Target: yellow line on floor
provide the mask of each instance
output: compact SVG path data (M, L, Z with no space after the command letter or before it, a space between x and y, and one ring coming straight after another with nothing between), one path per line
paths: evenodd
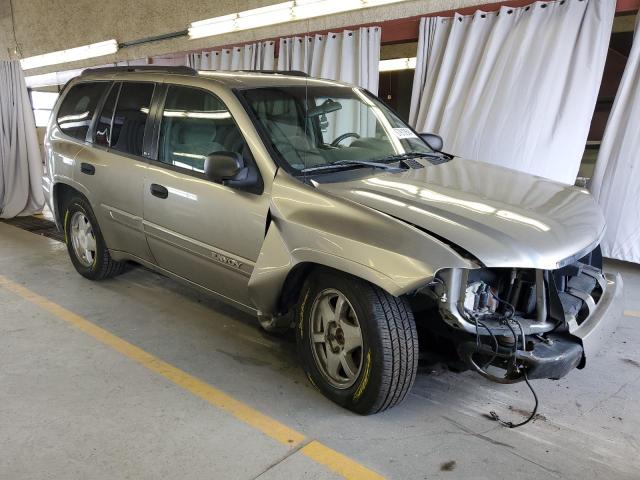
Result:
M624 316L633 317L640 317L640 311L630 310L625 310L624 312Z
M317 441L312 441L300 450L304 455L318 463L323 465L342 477L350 479L381 479L382 477L338 452L329 448L323 444Z
M48 299L5 277L0 274L0 286L74 326L81 331L163 377L212 405L229 413L241 421L282 444L293 447L298 446L305 441L305 435L260 412L214 387L120 338ZM383 479L380 475L370 470L351 459L317 441L312 441L299 450L304 455L347 479Z

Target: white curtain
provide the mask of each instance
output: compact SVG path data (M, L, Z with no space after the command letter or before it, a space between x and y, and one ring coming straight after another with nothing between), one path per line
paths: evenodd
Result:
M20 215L28 215L42 211L44 204L44 196L42 188L43 164L36 131L34 116L20 63L15 61L0 61L0 218L10 218Z
M199 52L187 55L185 61L186 65L196 69L229 71L236 70L273 70L275 62L275 41L266 41L264 42L248 44L241 46L236 46L219 50Z
M477 12L470 16L422 18L421 22L410 117L410 122L418 131L438 133L444 138L444 150L460 156L504 166L571 184L575 182L595 105L604 67L615 10L615 0L562 0L551 2L537 2L522 8L503 7L497 12Z
M317 34L313 36L281 38L279 43L278 70L297 70L305 72L314 77L336 80L357 85L377 94L378 90L381 35L381 27L364 27L353 31L346 30L338 33Z
M640 15L638 15L633 45L627 63L608 121L591 185L591 191L603 208L607 224L607 230L602 245L603 254L608 257L640 263L640 174L638 170L640 166Z

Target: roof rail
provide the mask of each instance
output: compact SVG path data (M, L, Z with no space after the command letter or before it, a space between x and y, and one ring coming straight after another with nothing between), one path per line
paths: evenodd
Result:
M190 67L184 66L166 66L145 65L141 66L122 66L94 68L85 69L82 73L82 75L96 73L107 73L130 72L173 73L177 74L196 75L197 71Z
M307 77L311 76L305 72L297 70L247 70L245 71L251 73L274 74L278 74L292 76Z

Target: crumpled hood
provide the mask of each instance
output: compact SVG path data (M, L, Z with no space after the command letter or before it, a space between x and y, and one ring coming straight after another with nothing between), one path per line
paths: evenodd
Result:
M470 253L487 266L553 269L570 257L585 254L599 242L604 232L605 223L600 209L591 195L585 189L568 186L538 177L480 162L457 158L441 165L432 165L422 159L425 168L408 170L401 173L376 172L370 176L352 181L318 184L318 189L374 209L410 223Z

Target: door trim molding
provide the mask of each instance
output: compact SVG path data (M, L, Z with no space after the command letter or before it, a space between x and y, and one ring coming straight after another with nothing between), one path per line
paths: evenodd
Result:
M114 221L128 227L140 232L144 232L143 225L143 219L139 216L134 215L124 211L111 206L105 204L101 204L102 209L106 211L107 216Z
M208 288L163 268L156 264L126 252L110 249L109 251L112 256L120 261L125 260L130 260L140 264L159 274L184 284L225 303L236 307L245 312L252 315L257 316L258 312L256 308L233 299Z
M249 260L230 253L163 227L143 219L142 223L143 229L146 235L192 254L196 255L224 268L234 271L246 277L250 277L254 269L255 263Z

